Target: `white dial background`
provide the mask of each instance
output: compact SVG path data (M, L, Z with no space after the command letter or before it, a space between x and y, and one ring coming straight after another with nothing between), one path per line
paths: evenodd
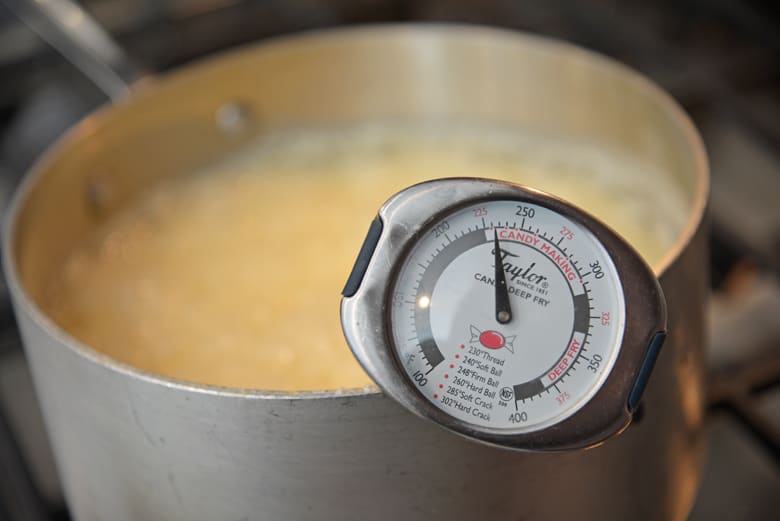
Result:
M390 318L395 351L409 377L425 398L442 410L469 424L517 433L538 430L560 422L580 409L599 389L615 362L623 337L625 314L623 295L615 267L602 245L584 227L542 206L512 201L488 201L459 210L434 224L419 240L402 266L393 289ZM495 299L494 234L498 237L513 318L503 325L496 320Z

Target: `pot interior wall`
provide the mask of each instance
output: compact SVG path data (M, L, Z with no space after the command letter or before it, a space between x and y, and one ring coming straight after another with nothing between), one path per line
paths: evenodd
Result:
M50 278L72 246L139 192L159 178L185 173L218 161L265 133L280 128L340 126L373 122L474 122L599 141L620 148L673 174L690 208L690 221L658 273L673 259L701 218L705 190L704 161L696 135L666 97L642 79L611 62L558 43L497 31L463 27L362 29L284 40L228 54L138 87L137 92L117 106L106 108L79 124L39 164L19 204L13 229L16 267L24 288L38 305Z

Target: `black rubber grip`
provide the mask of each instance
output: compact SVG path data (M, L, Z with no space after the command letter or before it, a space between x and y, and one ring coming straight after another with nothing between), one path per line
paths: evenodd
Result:
M628 410L633 413L638 407L661 348L665 340L666 336L666 332L659 332L654 335L650 342L643 362L629 396L628 401Z
M371 223L366 237L347 281L342 292L343 297L350 297L354 295L359 288L382 232L383 226L382 222L378 216Z

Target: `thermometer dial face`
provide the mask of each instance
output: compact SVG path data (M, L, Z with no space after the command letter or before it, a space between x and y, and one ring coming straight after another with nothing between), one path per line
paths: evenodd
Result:
M633 248L600 221L566 202L536 190L496 180L470 178L432 180L403 190L384 203L372 224L342 293L341 318L346 340L359 362L384 392L408 410L454 432L483 443L517 450L558 451L594 446L626 429L638 406L665 337L667 307L656 276Z
M625 329L625 307L623 291L616 267L604 247L588 229L542 205L511 200L492 200L475 203L443 215L429 225L408 252L396 274L389 296L388 327L396 360L421 395L439 410L479 429L512 433L537 431L559 423L581 409L601 387L610 372L619 353Z

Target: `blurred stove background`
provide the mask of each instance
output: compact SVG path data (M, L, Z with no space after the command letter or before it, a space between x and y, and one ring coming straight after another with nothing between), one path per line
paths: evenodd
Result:
M83 4L121 44L133 61L149 71L163 71L212 52L278 34L326 26L387 21L453 21L497 25L561 38L611 56L648 75L668 91L689 111L705 138L712 165L712 306L711 310L709 452L701 491L691 521L754 521L778 519L780 511L780 146L780 18L771 1L707 0L654 1L566 0L258 0L83 0ZM0 4L0 207L4 208L16 181L49 142L91 109L105 102L103 94ZM0 286L0 520L68 520L4 289Z

